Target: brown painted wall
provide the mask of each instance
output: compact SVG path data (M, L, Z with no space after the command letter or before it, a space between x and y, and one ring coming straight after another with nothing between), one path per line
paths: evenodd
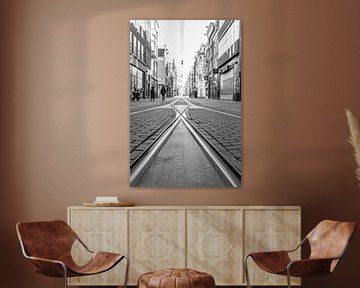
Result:
M180 1L158 0L72 0L64 1L36 0L18 1L10 0L0 2L1 71L0 76L1 91L0 116L1 139L0 176L1 205L2 209L0 224L1 287L62 287L62 282L36 275L29 264L21 256L15 233L15 223L20 220L66 218L66 207L92 200L95 195L118 194L122 199L135 201L138 205L301 205L303 209L303 234L323 218L360 221L360 189L354 175L354 163L351 146L347 143L348 131L343 108L350 108L360 119L360 1L318 1L283 1L187 0ZM241 189L129 189L128 22L132 18L239 18L243 20L243 157L243 183ZM359 287L356 282L360 255L360 236L356 235L348 253L336 273L328 277L303 280L303 287L344 287Z

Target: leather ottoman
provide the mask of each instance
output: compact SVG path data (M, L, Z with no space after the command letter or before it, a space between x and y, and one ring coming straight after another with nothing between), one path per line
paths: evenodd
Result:
M167 270L162 270L151 272L146 273L141 276L138 281L138 288L215 288L215 281L212 275L204 272L200 272L195 270L189 269L165 269Z

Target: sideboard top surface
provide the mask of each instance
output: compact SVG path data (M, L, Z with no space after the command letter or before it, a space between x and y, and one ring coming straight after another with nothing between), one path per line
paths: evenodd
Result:
M255 209L253 210L270 209L293 210L301 210L301 206L143 206L121 207L96 207L74 206L69 206L68 209L126 209L137 210L137 209L141 210L150 209L148 210L156 209L173 210L171 209L177 210L198 209L202 210L203 209L211 209L232 210L236 210L243 209L250 210Z

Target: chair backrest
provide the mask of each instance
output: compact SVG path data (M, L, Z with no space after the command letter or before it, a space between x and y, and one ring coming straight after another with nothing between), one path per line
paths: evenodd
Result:
M16 228L19 240L23 243L27 253L31 256L43 258L60 260L68 257L72 246L77 236L67 223L61 220L56 220L52 221L28 222L21 222L17 223Z
M356 227L356 222L341 222L328 220L324 220L319 223L307 236L310 245L311 251L310 258L336 258L342 256L346 249L355 231ZM337 261L335 265L332 269L336 267Z

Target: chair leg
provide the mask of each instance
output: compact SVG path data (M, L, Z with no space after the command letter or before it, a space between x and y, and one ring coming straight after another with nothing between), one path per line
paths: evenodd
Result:
M250 255L247 255L244 259L244 270L245 276L247 287L247 288L251 288L249 277L248 269L247 260Z
M65 265L63 263L62 266L64 271L63 275L64 275L63 279L64 277L64 287L67 288L68 287L67 282L67 269Z
M130 259L126 256L123 257L126 259L126 270L125 275L124 284L123 288L127 288L127 284L128 280L129 269Z
M288 288L291 288L291 280L290 276L289 269L287 269L287 280Z

